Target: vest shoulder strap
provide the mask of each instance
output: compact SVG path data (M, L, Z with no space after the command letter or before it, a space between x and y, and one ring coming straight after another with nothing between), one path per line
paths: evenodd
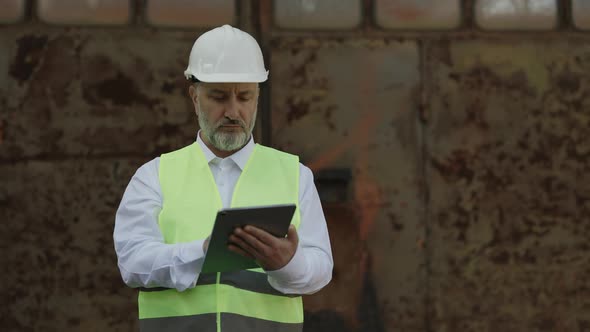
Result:
M295 155L282 151L273 148L258 144L256 144L258 149L259 149L259 152L264 154L267 156L272 156L275 158L284 162L289 162L293 163L294 162L299 163L299 156Z
M192 154L191 150L195 148L198 143L196 142L182 148L170 152L164 153L160 156L160 159L173 159L186 158L187 154Z

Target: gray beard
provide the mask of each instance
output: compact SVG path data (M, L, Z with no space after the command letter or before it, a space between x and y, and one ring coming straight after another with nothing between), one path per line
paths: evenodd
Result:
M254 127L257 111L253 116L251 125L247 129L245 123L241 122L240 124L244 131L235 133L229 132L224 132L217 130L217 127L211 125L205 113L200 111L200 106L199 104L198 119L199 125L204 135L211 144L216 148L222 151L234 151L239 149L248 143Z

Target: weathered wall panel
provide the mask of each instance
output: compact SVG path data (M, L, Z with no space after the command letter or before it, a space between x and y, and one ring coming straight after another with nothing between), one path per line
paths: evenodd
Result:
M235 24L236 18L236 0L148 0L146 3L146 18L149 23L156 26L165 27L181 27L185 28L206 27L213 27L225 24Z
M5 74L0 82L0 158L1 162L0 213L7 221L2 243L9 243L3 258L9 268L2 280L10 286L2 309L2 322L7 331L136 331L136 292L124 286L118 273L112 240L114 214L125 186L138 166L159 154L191 143L198 127L187 92L188 86L182 74L195 33L153 34L150 40L137 37L133 31L14 28L6 27L0 35L0 72Z
M589 322L590 292L587 281L590 276L589 251L590 225L587 220L590 210L590 139L587 134L590 127L590 81L587 75L590 65L588 44L551 41L504 42L494 41L434 43L428 53L431 111L432 122L428 126L430 217L432 256L430 281L433 331L586 331Z
M135 303L136 292L124 286L118 272L112 243L113 217L124 188L137 167L146 160L134 159L103 159L94 160L35 161L0 165L0 208L4 222L0 238L2 246L3 285L11 285L2 291L4 304L0 308L3 331L125 331L136 330L135 323L136 308Z
M177 36L172 34L154 35L149 39L138 38L131 32L117 31L68 31L55 30L15 32L5 31L0 37L0 47L8 51L0 55L1 70L7 74L0 84L0 103L4 108L0 120L4 125L0 159L11 159L71 155L156 154L184 144L194 138L198 125L187 93L188 85L182 74L195 33ZM159 47L150 49L154 42Z
M0 11L0 24L8 24L15 23L22 19L24 15L25 9L25 0L0 0L0 8L2 8L2 11Z
M362 5L360 0L313 0L291 1L274 0L273 4L274 12L274 22L278 27L290 29L326 29L330 30L339 29L351 29L359 26L362 20Z
M374 5L374 11L375 23L379 26L386 29L409 30L431 30L450 29L457 28L460 24L462 15L460 0L424 0L420 1L406 0L375 0Z
M361 250L352 262L360 260L360 281L373 283L376 294L375 315L380 318L374 327L395 326L418 331L423 327L423 295L424 255L420 245L424 230L421 224L420 173L419 162L421 154L417 123L417 91L419 78L417 45L411 42L377 41L320 41L312 39L288 39L277 42L272 52L273 120L273 144L301 156L304 162L316 171L334 168L351 168L353 177L349 187L351 192L348 204L355 213L342 220L342 216L327 215L331 229L343 227L352 221L358 223L354 231L359 233L359 244L349 243ZM349 302L351 294L325 291L321 297L333 297L341 303ZM345 273L349 265L336 266L337 273ZM341 313L346 317L355 317L356 313L344 309ZM337 289L342 287L337 279L330 287ZM352 308L362 311L360 303L352 303ZM369 292L363 283L361 291ZM341 238L335 237L332 242L339 242Z

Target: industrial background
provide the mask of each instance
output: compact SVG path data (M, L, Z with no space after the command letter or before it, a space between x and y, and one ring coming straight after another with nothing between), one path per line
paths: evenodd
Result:
M333 282L321 292L305 298L306 331L590 331L590 0L258 0L0 0L0 250L1 281L0 330L5 331L137 331L136 291L125 287L118 272L112 240L115 212L128 181L140 165L163 153L192 143L198 129L183 74L194 39L210 27L229 23L253 34L263 46L271 80L263 85L255 140L297 154L313 169L329 225L335 261Z

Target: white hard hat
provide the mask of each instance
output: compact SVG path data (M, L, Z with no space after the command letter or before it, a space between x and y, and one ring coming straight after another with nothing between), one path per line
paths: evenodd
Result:
M225 24L224 26L213 29L201 35L195 42L190 53L188 68L184 72L186 79L206 82L263 82L267 80L268 72L265 68L261 49L255 39L248 33Z

